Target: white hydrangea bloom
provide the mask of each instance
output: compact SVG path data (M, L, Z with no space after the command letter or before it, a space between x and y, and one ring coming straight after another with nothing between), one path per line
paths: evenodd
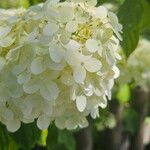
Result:
M150 53L150 41L149 41L146 39L140 39L139 43L137 47L130 55L128 59L125 58L120 62L119 67L121 71L121 74L119 78L118 77L118 82L121 84L130 83L128 82L133 82L135 86L139 86L143 88L145 90L149 90L150 88Z
M115 64L120 57L117 50L119 43L121 27L115 14L111 15L109 11L103 6L95 7L98 1L94 0L69 0L65 2L59 2L59 0L48 0L46 3L40 6L34 6L25 11L26 10L1 10L0 13L0 121L7 126L9 131L14 132L19 129L21 122L30 123L37 119L37 125L41 130L48 128L49 124L54 121L57 127L63 129L74 129L77 127L86 127L88 124L86 118L89 114L94 118L100 115L98 111L99 107L104 108L107 106L107 98L111 100L111 90L114 83L114 79L119 76L119 71Z

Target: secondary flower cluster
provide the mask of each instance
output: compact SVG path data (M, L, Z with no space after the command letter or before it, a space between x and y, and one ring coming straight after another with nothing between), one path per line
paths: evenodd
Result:
M128 59L124 58L120 63L119 67L121 71L120 78L119 76L118 81L120 84L124 84L128 82L133 82L134 84L134 86L139 86L143 88L145 90L149 90L150 88L150 53L150 41L149 41L145 39L140 39L138 46L130 55Z
M104 6L95 7L97 0L78 0L63 2L59 2L59 0L50 0L41 6L34 6L25 11L21 10L11 11L13 10L1 10L0 13L0 121L7 126L8 131L14 132L20 128L21 122L30 123L37 119L37 126L41 129L46 129L53 120L58 128L74 129L77 127L84 127L88 125L86 118L90 114L94 119L99 115L98 111L99 107L105 108L107 104L107 98L111 99L111 90L114 83L114 79L119 76L119 71L115 64L120 57L118 53L119 38L121 40L120 33L122 29L115 14L108 11Z

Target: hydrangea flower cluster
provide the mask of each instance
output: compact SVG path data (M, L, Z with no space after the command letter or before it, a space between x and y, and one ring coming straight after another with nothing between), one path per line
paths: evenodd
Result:
M146 90L146 91L150 89L150 58L150 41L149 41L146 39L140 39L138 46L130 55L128 59L125 58L120 61L119 67L121 71L120 77L118 78L118 82L121 84L130 83L128 82L133 82L135 86L139 86Z
M94 118L99 117L98 107L105 108L107 104L107 99L111 99L111 90L114 83L114 79L119 76L119 70L116 66L116 62L120 57L118 50L119 40L121 40L120 32L122 31L122 27L119 23L115 14L109 11L103 6L96 7L97 0L74 0L63 2L59 2L59 0L50 0L41 6L34 6L25 11L21 10L12 11L8 10L1 10L0 13L0 94L0 121L6 126L9 131L14 132L20 128L21 122L26 123L30 123L37 119L37 125L41 130L48 128L49 124L54 121L56 126L61 129L74 129L77 127L84 127L88 125L87 116L90 115Z
M149 90L150 88L150 41L149 41L145 39L141 39L137 48L130 56L127 63L129 67L131 74L132 79L135 81L136 86L140 86L144 88L142 89Z

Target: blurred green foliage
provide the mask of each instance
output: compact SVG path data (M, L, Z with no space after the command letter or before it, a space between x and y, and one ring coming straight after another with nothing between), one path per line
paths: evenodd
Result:
M17 144L10 135L9 133L8 135L8 133L4 126L0 124L0 150L12 150L12 149L14 150L18 150L19 149Z
M133 135L138 129L139 117L136 111L132 108L126 108L124 111L123 118L124 116L123 121L124 119L124 130L130 134Z
M33 124L22 124L22 127L16 132L12 134L10 134L11 136L18 145L22 150L28 150L32 149L35 145L40 140L41 132L37 127L35 123L31 123Z
M46 0L0 0L0 7L3 8L16 8L21 7L28 8L29 6L44 2Z
M128 84L124 84L126 85L121 85L118 87L118 91L116 96L120 103L123 104L129 101L131 98L130 88Z
M47 145L47 149L50 150L75 150L75 140L73 134L73 132L66 130L59 130L53 125L51 126L50 126L48 130Z
M132 52L137 46L141 32L143 32L143 30L150 28L150 20L149 22L150 14L150 3L146 0L126 0L123 4L119 9L118 15L120 20L120 22L123 26L123 41L121 42L122 48L123 48L126 55L129 56Z

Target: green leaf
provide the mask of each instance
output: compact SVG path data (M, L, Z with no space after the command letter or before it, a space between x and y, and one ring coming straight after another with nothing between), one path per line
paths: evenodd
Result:
M71 132L71 131L64 130L60 130L59 132L58 141L63 144L64 144L67 150L75 150L75 140L72 133Z
M142 4L141 0L126 0L120 8L118 14L118 15L120 22L123 26L123 33L122 38L123 36L123 41L121 43L122 48L123 46L124 51L128 57L136 47L138 43L139 39L140 27L142 18L143 10Z
M45 131L44 129L41 133L41 138L39 142L40 145L45 146L46 146L46 143L48 132L47 128Z
M22 124L21 128L16 132L10 135L12 136L12 137L16 142L19 146L19 148L22 148L24 150L31 150L35 145L36 144L37 144L40 139L41 135L41 132L37 127L35 123L31 123L33 124Z
M138 129L139 117L137 113L134 109L130 108L126 108L124 112L124 127L125 131L126 131L133 135Z
M19 0L20 4L21 7L28 8L30 5L29 0Z
M4 126L0 124L0 150L18 150L19 149L17 145L14 140L13 140L8 132Z
M128 84L124 84L126 85L121 85L118 89L117 98L121 104L123 104L129 101L131 97L130 88Z
M110 3L115 4L119 4L123 3L124 0L97 0L99 6L100 5L104 3Z
M58 143L58 129L53 125L51 125L48 130L47 144L46 145L48 150L57 150L61 149L61 145L62 146L60 143ZM64 149L63 146L62 149L63 150Z
M70 131L65 130L61 130L57 129L54 125L51 125L48 130L47 145L47 149L50 150L75 150L75 140L73 136L73 133Z
M142 16L141 27L143 30L148 29L150 28L150 1L148 0L142 0L143 13Z
M29 0L30 4L31 5L35 5L36 4L45 2L47 0Z
M150 14L150 2L149 4L148 0L125 0L125 1L121 7L119 9L118 15L120 22L123 26L123 33L122 38L123 36L123 42L122 40L121 45L126 55L128 56L134 51L137 46L139 41L139 37L142 31L146 29L150 28L150 20L149 22Z

